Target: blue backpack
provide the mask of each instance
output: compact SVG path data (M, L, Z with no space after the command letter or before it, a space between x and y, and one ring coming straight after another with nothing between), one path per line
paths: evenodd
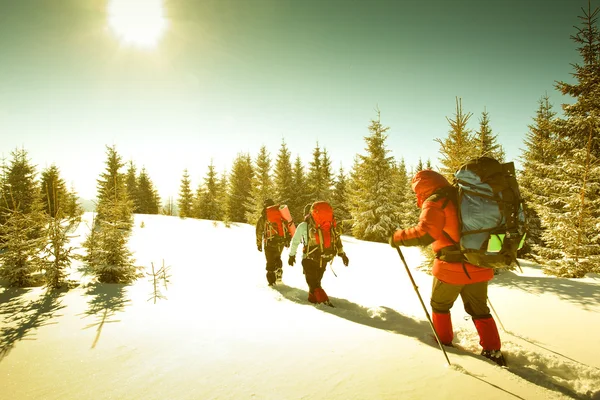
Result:
M494 159L487 157L481 157L464 164L454 175L454 200L457 205L460 227L460 243L455 243L462 260L478 266L497 269L518 266L517 252L524 244L526 233L526 223L521 195L516 178L513 162L503 164Z

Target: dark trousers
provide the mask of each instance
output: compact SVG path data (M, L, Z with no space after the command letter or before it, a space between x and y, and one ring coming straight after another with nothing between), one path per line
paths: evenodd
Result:
M465 311L474 319L491 318L490 310L487 305L487 296L488 282L481 282L463 285L454 285L443 282L434 277L430 304L433 312L442 314L449 313L451 308L460 294L463 301Z
M322 268L318 262L308 258L303 258L302 263L305 278L309 288L309 292L313 293L316 288L321 288L321 281L325 271L325 264Z
M269 284L273 284L276 282L278 270L281 277L282 266L281 253L282 255L283 246L275 246L265 246L264 250L266 259L266 277Z

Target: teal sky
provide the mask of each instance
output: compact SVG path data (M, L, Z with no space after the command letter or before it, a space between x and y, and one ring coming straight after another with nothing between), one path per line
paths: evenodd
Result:
M96 179L104 169L105 145L115 144L120 155L146 169L163 197L176 196L184 167L189 170L194 188L201 182L212 159L219 173L229 167L237 152L248 152L255 157L261 145L266 144L274 161L282 141L307 164L317 141L329 152L335 168L349 169L357 152L363 155L368 124L380 108L382 124L390 127L388 145L395 158L404 158L409 168L421 158L437 165L439 146L433 139L446 137L457 97L462 98L463 110L473 113L470 127L475 130L484 107L489 113L491 126L510 159L518 159L539 98L547 92L557 112L567 99L554 90L555 80L572 80L572 64L580 61L572 39L585 0L544 1L540 0L429 0L174 0L162 2L168 27L156 46L141 48L121 40L109 26L107 0L0 0L0 150L6 158L15 147L25 147L39 170L55 162L65 178L85 198L95 198ZM145 0L136 5L136 18L147 14ZM137 0L110 0L125 3Z

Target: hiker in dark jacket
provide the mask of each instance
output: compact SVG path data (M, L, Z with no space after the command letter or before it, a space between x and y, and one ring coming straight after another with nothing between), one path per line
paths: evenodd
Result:
M266 261L266 276L269 286L274 285L277 281L281 281L282 275L282 263L281 256L283 248L286 244L284 240L282 240L278 237L268 237L265 235L266 215L266 208L275 205L274 201L271 199L266 199L263 204L263 210L256 224L256 243L258 251L260 252L264 250Z
M471 316L480 338L480 344L483 349L481 354L501 365L506 365L501 350L501 342L496 324L487 305L488 282L495 276L493 269L479 267L461 260L453 262L444 261L439 258L444 249L455 249L455 245L459 240L460 230L456 205L444 194L444 189L452 185L440 174L430 170L424 170L417 173L412 180L412 188L417 198L417 204L421 211L418 225L407 229L396 230L390 239L390 244L395 247L400 246L425 246L431 244L433 251L436 255L433 265L432 273L434 277L431 297L432 317L434 327L439 338L444 345L452 346L453 332L450 310L459 294L464 304L465 311Z
M293 266L295 263L297 249L300 243L303 243L302 260L302 266L306 281L309 289L308 294L308 301L312 303L329 303L329 297L321 286L321 281L323 277L328 260L324 262L318 249L318 245L308 254L308 246L311 242L309 237L310 233L310 214L311 204L307 204L304 209L305 220L297 226L296 230L291 242L288 261L288 265ZM335 243L337 255L341 257L345 266L348 266L349 260L344 251L340 236L338 235Z

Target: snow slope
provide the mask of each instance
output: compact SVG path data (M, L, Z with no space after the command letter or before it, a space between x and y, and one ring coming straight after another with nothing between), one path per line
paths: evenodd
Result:
M594 275L580 280L545 277L538 266L524 262L523 273L503 273L493 280L488 294L497 315L509 369L503 369L466 350L447 349L451 367L431 337L431 330L418 298L396 251L387 245L343 237L350 264L346 269L338 257L322 281L336 308L308 304L301 266L287 267L287 248L284 252L284 283L272 289L266 285L263 254L256 251L253 226L241 224L226 228L222 223L162 216L137 215L130 246L145 273L168 265L168 283L158 280L159 298L155 298L151 276L146 275L131 286L99 284L79 273L75 264L70 278L80 283L69 291L47 292L45 288L12 289L0 286L0 399L419 399L600 399L600 278ZM478 353L477 334L459 299L452 310L457 344ZM421 257L417 248L403 248L404 253L427 309L432 277L415 270ZM73 243L80 243L89 227L82 222Z

